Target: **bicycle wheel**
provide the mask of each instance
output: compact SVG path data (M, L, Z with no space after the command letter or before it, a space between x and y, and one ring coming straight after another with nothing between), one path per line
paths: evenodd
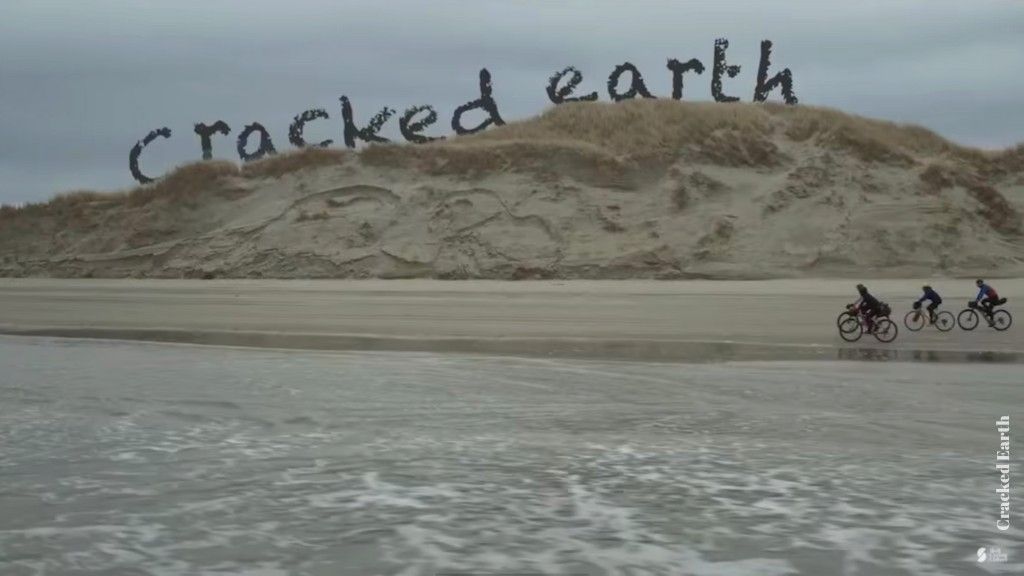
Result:
M839 332L842 339L848 342L854 342L860 339L863 333L863 328L859 320L851 317L843 321L840 326Z
M853 332L857 330L861 327L861 323L859 319L856 315L850 315L844 320L839 323L839 328L840 332Z
M855 318L849 311L845 311L840 313L836 320L837 328L841 327L845 319L850 318Z
M881 318L875 321L875 329L873 334L878 341L885 343L892 342L898 335L898 326L888 318Z
M910 310L904 317L904 323L907 328L908 329L915 332L920 330L924 327L926 320L924 314L917 310Z
M1012 316L1007 310L1003 309L1004 310L997 310L992 317L992 327L999 331L1005 331L1012 325Z
M974 310L969 308L963 310L958 314L957 321L962 330L969 331L973 330L978 326L979 320L978 313Z
M936 319L934 323L937 329L943 332L947 332L953 328L956 323L952 313L945 311L936 313Z

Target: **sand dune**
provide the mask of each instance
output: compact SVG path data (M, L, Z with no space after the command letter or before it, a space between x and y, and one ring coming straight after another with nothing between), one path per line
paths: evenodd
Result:
M45 204L0 209L0 274L9 276L130 277L400 278L710 278L960 276L1024 276L1024 240L1020 213L1024 208L1024 147L994 153L959 147L922 128L875 121L814 107L645 100L616 104L577 104L560 106L535 119L433 144L371 146L359 152L309 149L238 167L222 161L188 165L149 186L118 194L72 193Z

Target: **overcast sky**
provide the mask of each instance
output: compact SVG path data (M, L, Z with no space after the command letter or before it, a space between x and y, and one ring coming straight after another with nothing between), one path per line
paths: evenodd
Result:
M1024 0L793 0L789 1L581 0L376 0L364 2L337 0L0 0L0 203L36 201L70 189L117 189L133 185L127 161L130 147L152 129L168 126L173 138L154 142L142 156L142 171L156 177L174 165L202 157L193 123L223 119L233 128L230 137L214 137L214 156L238 160L233 140L245 125L256 120L268 127L279 151L291 149L286 133L293 116L309 108L326 108L332 117L309 124L307 140L333 139L340 147L342 124L338 97L348 95L361 122L386 105L400 111L417 104L434 104L442 118L428 132L447 135L453 108L477 96L477 72L484 66L492 72L495 98L506 121L532 116L550 106L544 89L551 74L571 64L585 73L580 92L596 90L607 100L604 86L611 69L627 60L638 66L655 96L671 96L671 76L665 65L668 58L699 58L708 69L702 76L688 75L684 99L709 100L714 38L729 38L728 62L743 67L738 77L724 80L726 93L752 100L761 39L774 41L773 70L790 67L801 103L827 106L876 117L921 124L961 143L997 149L1024 140ZM398 137L397 118L391 119L383 134Z

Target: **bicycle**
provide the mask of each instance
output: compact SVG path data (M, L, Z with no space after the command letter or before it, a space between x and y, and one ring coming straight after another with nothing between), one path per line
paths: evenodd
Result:
M947 332L953 328L955 324L955 319L951 312L947 311L937 311L933 320L928 313L919 305L904 316L904 324L907 329L916 332L920 330L928 323L932 324L939 330L943 332Z
M836 324L837 328L841 328L843 321L849 318L856 318L857 313L854 304L846 304L846 310L840 313L836 320Z
M855 317L850 317L846 319L840 324L839 329L840 337L847 342L854 342L860 339L867 329L867 325L866 320L863 315L859 314ZM887 316L883 316L879 315L874 318L874 330L870 332L878 341L885 343L893 342L898 334L898 326Z
M855 304L846 304L846 310L840 313L837 318L836 321L837 328L842 329L841 327L845 319L856 319L858 314ZM883 308L877 317L889 318L891 311L887 304L883 304Z
M994 310L990 313L983 307L978 305L977 301L972 301L967 304L968 307L960 312L957 317L957 322L961 328L966 331L972 331L977 327L980 321L979 316L984 316L991 327L998 331L1006 331L1012 324L1013 318L1009 311L1002 309ZM995 306L1003 305L1006 301L1006 298L1001 298Z

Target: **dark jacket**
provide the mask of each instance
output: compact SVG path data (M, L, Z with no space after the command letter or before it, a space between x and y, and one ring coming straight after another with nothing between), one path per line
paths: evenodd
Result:
M878 311L880 308L880 303L877 298L865 291L861 296L859 308L866 310L873 310Z
M922 297L917 300L915 304L920 304L925 300L929 300L935 304L941 304L942 300L939 294L932 289L928 288L930 289L924 290Z

